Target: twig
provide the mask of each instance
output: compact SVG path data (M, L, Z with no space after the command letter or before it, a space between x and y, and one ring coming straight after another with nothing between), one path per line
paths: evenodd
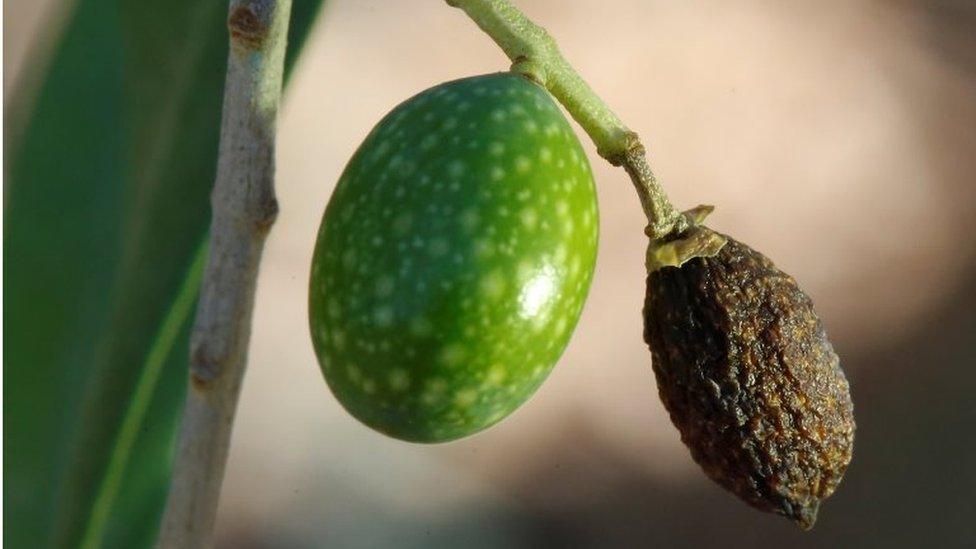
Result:
M654 240L688 228L688 221L670 202L648 166L644 148L637 134L628 128L579 75L560 53L555 42L545 30L532 22L507 0L447 0L448 4L462 9L475 23L499 45L513 63L512 70L521 73L542 85L560 102L593 140L600 155L616 166L623 166L631 178L648 219L647 233Z
M210 250L191 341L190 379L169 495L158 542L160 548L194 548L210 546L236 406L245 369L257 273L265 238L277 215L274 182L275 125L281 93L283 68L291 0L231 0L229 11L230 50L225 85L220 146L216 178L211 198L212 216Z

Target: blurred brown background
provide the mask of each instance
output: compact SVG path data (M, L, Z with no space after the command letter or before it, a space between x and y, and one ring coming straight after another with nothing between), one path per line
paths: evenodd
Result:
M698 0L521 0L517 4L554 34L567 57L629 125L643 135L658 174L677 205L716 204L711 225L761 250L801 281L816 302L851 378L859 427L854 462L837 494L823 506L816 530L803 534L784 520L751 510L709 482L691 461L658 400L640 324L643 284L642 214L626 176L599 159L585 138L599 183L602 219L601 247L594 285L573 341L549 380L529 403L498 427L458 443L423 447L390 440L361 426L339 408L321 378L306 330L306 282L312 245L322 209L345 162L373 124L399 101L445 80L507 68L502 53L461 14L438 1L331 0L293 76L280 126L278 192L283 211L269 241L259 285L251 359L233 442L218 527L219 547L234 548L374 547L747 547L786 545L800 547L963 547L976 545L976 177L976 3L965 0ZM8 0L4 8L4 90L16 81L31 37L56 22L60 1Z

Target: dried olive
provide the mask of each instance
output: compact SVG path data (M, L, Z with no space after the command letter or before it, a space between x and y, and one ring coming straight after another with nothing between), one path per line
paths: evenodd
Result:
M792 277L777 269L768 258L730 237L715 256L694 258L678 266L662 266L649 273L644 311L644 337L651 350L660 397L693 457L709 477L757 509L782 514L807 530L815 523L819 503L834 492L851 460L855 427L849 385L811 301Z

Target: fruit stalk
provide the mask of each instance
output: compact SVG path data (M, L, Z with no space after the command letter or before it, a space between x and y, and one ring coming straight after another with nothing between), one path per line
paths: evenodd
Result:
M257 273L266 236L277 215L274 182L275 125L281 93L284 58L291 0L230 0L228 23L230 38L217 172L211 197L212 215L210 250L191 339L189 383L169 493L158 542L160 548L193 548L211 546L213 529L235 411L246 364Z
M843 477L852 456L855 426L849 385L810 299L791 278L754 250L701 224L713 208L706 205L678 214L651 172L640 139L619 120L563 58L551 37L505 0L447 0L448 4L462 9L509 55L514 71L535 80L556 97L596 143L600 155L615 165L623 166L633 181L648 219L647 290L644 310L645 338L652 352L660 396L684 442L708 476L756 508L784 515L806 530L813 526L820 502L832 494Z
M654 240L688 229L687 219L673 206L648 165L645 150L638 135L628 128L580 76L561 54L554 40L545 29L535 24L507 0L446 0L449 5L460 8L491 38L497 43L513 63L512 70L530 78L546 88L568 111L595 143L599 155L615 166L622 166L630 176L648 220L647 234Z

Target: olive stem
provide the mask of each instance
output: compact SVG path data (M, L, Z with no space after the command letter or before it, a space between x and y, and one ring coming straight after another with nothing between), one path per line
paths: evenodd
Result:
M660 239L670 234L683 231L689 226L688 221L672 204L656 179L647 162L645 150L637 134L629 129L599 96L591 88L561 54L555 41L545 29L532 22L516 7L507 0L446 0L449 5L462 9L505 53L513 63L512 70L522 74L543 86L561 103L595 143L599 155L614 165L624 167L633 182L648 220L647 234L653 239Z
M212 216L209 253L191 339L189 385L184 408L169 494L157 544L161 548L196 548L212 546L213 529L237 403L246 365L257 274L264 243L278 210L274 189L275 126L280 99L291 0L230 0L228 22L230 37L217 171L211 198Z

